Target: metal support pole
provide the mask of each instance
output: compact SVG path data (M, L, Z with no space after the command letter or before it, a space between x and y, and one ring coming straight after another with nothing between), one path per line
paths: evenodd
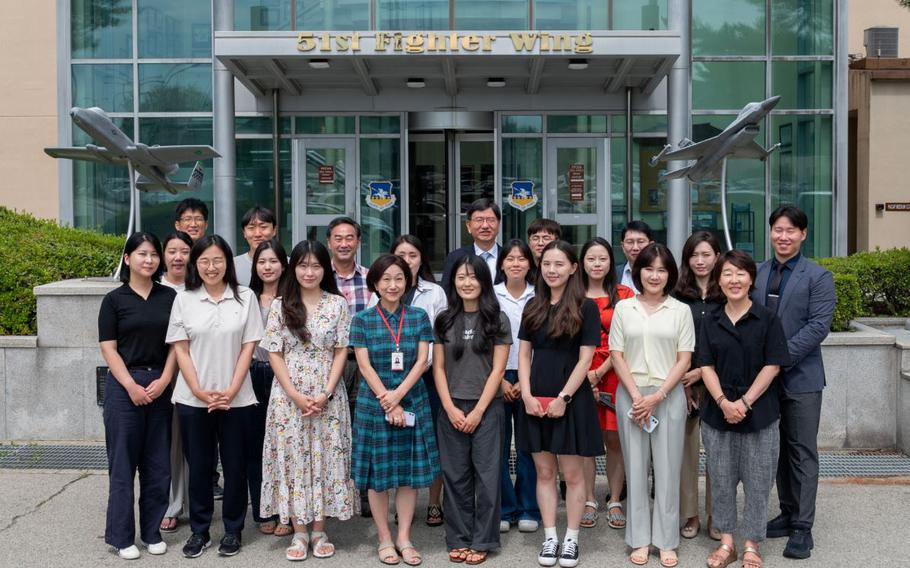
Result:
M721 181L720 192L723 230L728 251L729 250L733 250L733 248L729 226L727 202L727 189L726 185L727 171L727 157L724 157L722 161L721 172Z
M675 144L690 135L690 110L689 99L690 77L690 0L670 0L668 8L669 28L680 35L681 51L668 76L668 142ZM678 259L690 231L690 190L688 181L684 178L669 181L667 185L667 206L668 210L667 229L667 245ZM684 162L677 161L668 162L668 169L672 170L685 166Z
M136 181L134 167L132 161L128 159L127 164L128 168L130 204L127 230L126 237L127 241L133 233L135 224L137 217L137 206L138 198L136 186ZM125 252L126 240L121 255L121 260L119 260L113 276L114 279L119 279L122 262L122 257Z
M234 78L230 71L217 59L213 59L214 73L214 115L213 126L215 147L222 157L214 160L214 230L235 249L236 223L236 175L234 109ZM233 29L233 0L215 0L213 4L214 31L229 31Z
M281 182L280 159L280 134L279 111L279 89L273 89L272 94L272 102L273 106L272 119L272 157L273 179L274 209L274 213L278 224L276 230L286 225L282 217L282 208L283 186Z
M633 173L632 151L633 142L632 107L632 87L626 87L626 111L625 140L625 168L626 172L625 183L626 221L627 223L633 220L633 181L632 177Z

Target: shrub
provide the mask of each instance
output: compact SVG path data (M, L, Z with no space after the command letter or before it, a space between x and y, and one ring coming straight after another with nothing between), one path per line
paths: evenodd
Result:
M103 235L87 230L60 227L54 221L37 219L31 215L12 211L0 206L0 335L33 335L37 333L36 322L36 301L32 290L36 286L64 279L110 275L116 267L123 244L123 237Z
M910 316L910 248L858 252L848 257L839 257L820 259L819 263L830 270L835 276L848 275L855 278L855 285L860 301L860 311L858 316L896 316L905 317ZM848 294L845 301L853 302L852 294ZM842 295L838 293L839 309Z
M837 300L831 327L831 331L846 331L850 329L849 325L850 321L862 315L863 309L862 298L856 276L848 273L839 273L835 272L833 275L836 296Z

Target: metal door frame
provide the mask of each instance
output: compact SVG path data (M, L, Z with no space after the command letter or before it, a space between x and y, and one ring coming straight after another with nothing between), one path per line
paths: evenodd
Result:
M452 199L450 209L456 212L456 221L450 229L451 242L455 244L455 248L461 248L462 233L466 231L465 224L466 219L462 219L463 213L460 208L461 198L461 142L490 142L492 150L491 156L494 175L494 201L496 201L496 185L495 181L496 163L496 144L495 131L480 133L455 133L452 144L454 148L453 165L453 175L449 177L453 183ZM497 240L501 239L501 232L502 228L500 223L500 232Z
M296 243L305 238L309 226L326 226L335 218L343 214L355 218L359 218L357 191L357 181L359 177L359 161L356 140L350 137L344 138L335 138L319 137L317 138L296 138L292 140L292 158L294 162L292 169L292 209L293 213L292 228L292 240ZM306 153L308 148L321 148L342 149L346 151L345 175L345 209L343 213L329 215L323 214L308 215L306 208L305 188L306 172Z
M609 187L610 181L607 177L609 158L609 138L575 137L548 137L546 143L546 193L544 206L545 216L563 225L596 225L596 235L609 239L611 227L611 208ZM557 214L557 152L558 148L593 148L598 151L596 170L597 185L595 194L596 204L596 213L586 214Z

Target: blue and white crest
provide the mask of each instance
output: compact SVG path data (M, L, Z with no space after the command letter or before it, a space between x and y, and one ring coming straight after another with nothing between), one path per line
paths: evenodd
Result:
M534 185L533 181L527 180L521 181L513 181L511 184L511 193L508 199L508 203L513 207L521 211L524 211L536 205L539 199L534 192Z
M366 201L368 206L378 211L382 211L391 207L396 203L397 198L392 192L392 182L388 181L375 181L368 184L369 190L369 194Z

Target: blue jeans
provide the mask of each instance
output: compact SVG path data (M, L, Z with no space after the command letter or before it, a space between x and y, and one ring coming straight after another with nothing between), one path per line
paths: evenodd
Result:
M514 486L509 473L509 459L512 442L513 421L518 405L523 403L519 400L511 403L504 401L505 416L503 453L501 479L501 519L512 523L522 520L531 520L540 521L541 517L536 498L536 470L530 453L517 450L516 471ZM513 385L517 382L517 371L508 369L505 374L505 379Z

